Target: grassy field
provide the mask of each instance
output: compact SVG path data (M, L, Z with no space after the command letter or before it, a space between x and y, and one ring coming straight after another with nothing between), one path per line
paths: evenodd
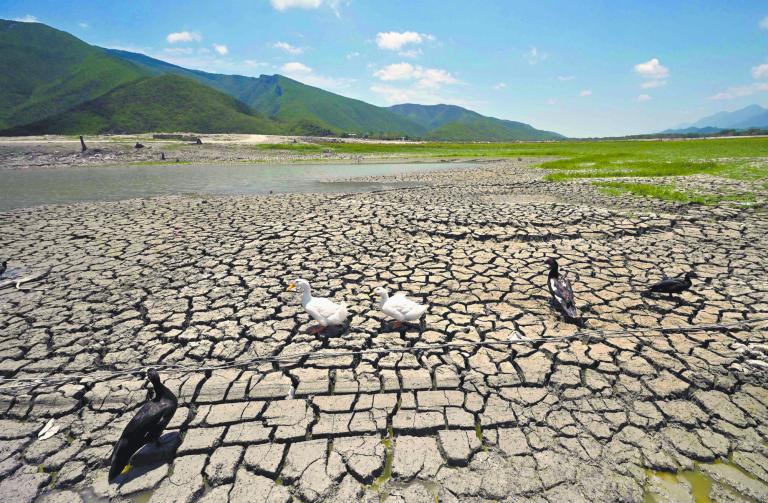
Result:
M508 158L538 156L560 158L543 162L538 166L550 171L545 179L555 182L584 178L607 179L708 175L733 179L757 181L764 190L768 181L768 138L726 138L671 141L572 141L537 143L424 143L416 144L376 143L330 143L315 145L298 144L271 145L260 148L308 151L330 149L337 153L379 155L396 154L413 158ZM697 204L709 204L729 200L752 201L755 197L754 193L724 194L683 191L664 181L658 183L640 183L606 182L594 182L605 191Z

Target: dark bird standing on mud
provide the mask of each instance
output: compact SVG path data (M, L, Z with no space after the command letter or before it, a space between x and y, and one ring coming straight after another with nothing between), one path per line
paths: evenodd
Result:
M560 275L557 261L552 257L545 259L545 263L550 267L547 286L556 308L563 314L567 321L577 321L578 317L578 313L575 304L573 292L570 282L564 277Z
M694 272L686 272L683 277L669 278L665 278L659 282L651 286L647 292L648 293L666 293L670 297L674 294L678 294L690 289L692 285L691 278L696 276Z
M7 269L7 261L4 260L0 265L0 276L2 276L5 272Z
M157 442L163 431L173 416L177 408L178 401L176 396L166 387L161 382L158 372L154 369L149 369L146 374L154 387L154 398L143 405L137 413L124 429L120 438L114 448L111 458L111 464L109 475L110 482L120 475L129 462L132 456L143 446L152 442Z

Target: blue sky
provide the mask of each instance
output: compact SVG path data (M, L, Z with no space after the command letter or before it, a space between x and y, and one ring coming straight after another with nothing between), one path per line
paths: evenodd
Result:
M304 82L382 106L404 102L458 104L491 116L520 121L573 136L616 135L660 130L722 110L733 110L753 103L768 106L768 4L764 1L548 1L524 2L502 1L244 0L221 2L130 1L126 2L38 0L3 0L0 6L1 18L35 20L71 33L91 44L137 51L184 66L216 72L254 75L280 73Z

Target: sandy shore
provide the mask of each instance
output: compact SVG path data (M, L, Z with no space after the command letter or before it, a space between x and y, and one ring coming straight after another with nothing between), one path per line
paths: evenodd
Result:
M471 501L642 501L651 495L659 501L693 501L689 479L659 473L693 469L709 481L713 500L768 501L768 336L763 329L734 328L693 332L685 327L768 317L768 284L764 277L768 221L762 208L698 207L603 195L587 182L548 184L525 162L501 162L472 169L408 175L426 186L360 194L161 198L32 208L0 213L0 248L14 266L32 270L52 266L51 275L28 291L0 290L0 372L4 378L41 378L36 384L11 391L0 386L0 493L29 501L77 501L83 493L120 501L339 501ZM145 454L117 485L105 483L112 443L148 394L143 376L107 374L58 384L50 380L58 376L179 364L188 370L160 372L181 401L162 452L178 449L165 463ZM317 294L348 302L350 326L318 337L307 332L313 324L286 285L297 276L310 280ZM557 256L573 284L587 329L619 332L560 340L579 331L551 311L546 288L545 256ZM372 302L371 291L381 284L430 304L423 326L394 330ZM662 275L696 271L695 287L678 298L647 298L640 293ZM52 417L61 429L52 439L38 440L35 434ZM216 364L230 364L228 369L192 371ZM281 359L238 365L268 355ZM533 342L492 345L513 338Z

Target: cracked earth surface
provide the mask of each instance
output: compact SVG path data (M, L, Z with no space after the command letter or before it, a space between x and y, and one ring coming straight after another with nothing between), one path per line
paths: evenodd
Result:
M671 328L768 316L768 284L763 269L768 248L768 220L763 209L685 206L603 195L587 183L549 184L524 161L489 164L473 169L407 176L425 186L362 194L165 198L20 209L0 214L0 246L6 256L29 267L53 266L47 281L31 291L0 290L0 372L4 378L42 377L40 383L13 391L0 388L0 495L4 501L373 501L671 501L693 501L695 488L683 479L657 476L661 472L693 471L706 475L714 501L768 501L768 383L765 328L663 333L557 341L579 330L562 322L549 306L543 258L554 255L569 274L588 329ZM181 403L160 449L138 454L132 469L110 486L105 479L111 449L129 418L150 394L144 377L130 374L56 384L45 380L63 374L87 374L100 367L118 371L159 365L206 366L236 362L262 356L281 356L281 361L199 372L160 372ZM318 337L307 332L313 324L286 285L297 276L310 280L316 294L348 302L350 326ZM373 302L372 290L380 284L430 304L423 326L393 331ZM664 274L678 274L691 268L698 274L693 290L680 299L646 298L640 292ZM512 336L542 340L525 344L432 349L418 347L445 343L506 341ZM52 417L61 430L49 440L38 440L37 431ZM402 353L335 354L380 348L414 348Z

